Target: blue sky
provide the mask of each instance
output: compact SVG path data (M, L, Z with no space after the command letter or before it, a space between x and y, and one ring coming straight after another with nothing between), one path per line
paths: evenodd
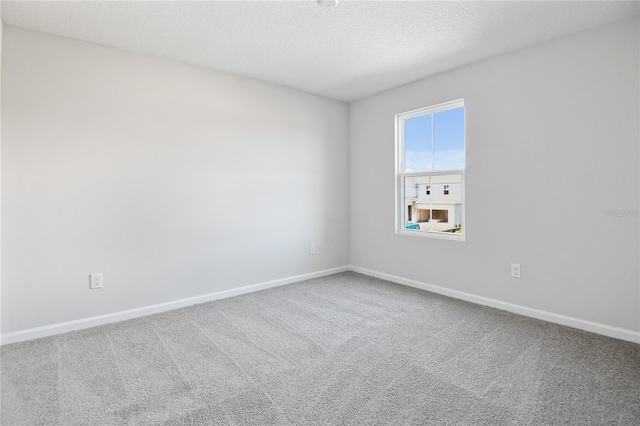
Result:
M448 110L416 117L405 120L405 134L406 172L415 172L464 168L464 106ZM433 116L433 151L435 155L432 155L432 114Z

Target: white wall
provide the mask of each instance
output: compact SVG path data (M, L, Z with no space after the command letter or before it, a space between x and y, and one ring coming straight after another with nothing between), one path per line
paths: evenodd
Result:
M2 166L2 333L104 314L302 274L348 264L348 105L340 102L244 78L7 26L5 30L2 90L3 131ZM88 273L103 272L104 289L89 290ZM308 255L308 243L317 243L317 255Z
M2 142L2 122L1 101L0 104L0 242L1 242L2 231L1 226L2 221L1 216L1 210L2 212L1 204L2 196L1 198L2 178L1 180L2 173L1 162ZM4 29L4 25L2 21L2 3L0 0L0 101L2 98L1 92L2 80L2 37ZM2 274L1 251L2 244L0 243L0 331L2 328L2 290L2 279L1 281Z
M352 265L527 307L630 330L640 331L639 260L639 222L637 217L605 217L605 210L639 209L639 21L635 19L563 38L448 72L353 103L350 107L350 260ZM467 121L466 218L466 243L394 234L394 114L461 98L465 99ZM518 280L510 277L510 262L522 263L522 278Z

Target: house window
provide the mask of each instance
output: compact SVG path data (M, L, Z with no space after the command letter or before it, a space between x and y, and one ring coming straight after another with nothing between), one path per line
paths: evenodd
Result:
M396 115L397 183L396 191L397 233L461 240L465 239L464 226L465 117L464 100L459 100ZM425 185L425 191L416 193L415 187Z

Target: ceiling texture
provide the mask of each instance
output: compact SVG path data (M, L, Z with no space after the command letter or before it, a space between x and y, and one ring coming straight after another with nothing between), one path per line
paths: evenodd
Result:
M164 58L211 69L240 75L348 102L356 100L427 76L562 36L637 15L640 10L640 2L598 1L505 1L365 1L343 0L334 8L320 7L315 0L285 1L2 1L2 20L6 24Z

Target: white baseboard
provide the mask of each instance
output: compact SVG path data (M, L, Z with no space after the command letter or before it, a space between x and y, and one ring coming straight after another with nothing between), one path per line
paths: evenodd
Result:
M13 343L40 338L122 321L176 309L192 305L254 292L297 282L347 271L352 271L379 278L396 283L467 301L478 304L488 306L526 316L636 343L640 343L640 332L611 326L527 307L420 282L356 266L350 265L280 279L173 301L87 318L7 333L0 335L0 345Z
M348 266L338 267L266 282L246 286L163 303L92 317L7 333L0 335L0 345L13 343L65 333L73 331L126 320L206 302L240 295L289 284L310 279L348 271Z
M542 320L578 329L606 336L636 343L640 343L640 332L607 325L540 310L510 303L475 295L468 293L450 289L396 276L372 270L352 265L348 268L352 271L379 278L396 283L467 301Z

